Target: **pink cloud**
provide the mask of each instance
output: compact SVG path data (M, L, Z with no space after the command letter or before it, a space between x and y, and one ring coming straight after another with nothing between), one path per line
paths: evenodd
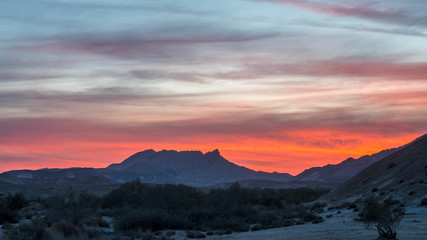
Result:
M331 60L311 61L306 62L277 64L273 63L261 63L248 65L248 70L253 72L245 74L254 76L261 75L299 75L320 77L329 76L357 77L364 78L379 78L389 80L427 80L427 62L404 62L382 61L369 60L369 59L359 61L343 59L335 59ZM234 74L231 77L238 74Z

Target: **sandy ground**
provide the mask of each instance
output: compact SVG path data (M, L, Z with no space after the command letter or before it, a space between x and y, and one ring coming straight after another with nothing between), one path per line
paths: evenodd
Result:
M288 227L265 230L253 232L235 233L229 235L215 236L210 236L206 239L217 240L292 240L366 240L375 240L377 237L377 232L375 228L367 229L363 223L353 220L358 215L350 210L345 210L338 214L337 211L323 213L322 217L332 213L334 217L326 218L325 222L318 224L307 224ZM398 239L405 240L427 240L427 207L407 208L405 216L397 230L398 235Z
M376 240L377 236L377 231L373 228L368 229L363 223L354 220L358 215L351 210L343 210L338 214L336 210L321 214L325 221L319 224L313 224L309 223L302 225L264 230L252 232L234 233L228 235L214 236L209 236L205 239L216 240ZM427 207L413 207L411 208L406 208L406 214L397 230L398 234L398 239L403 240L427 240ZM177 231L181 233L176 235L173 239L189 239L185 237L185 231ZM4 235L2 236L1 226L0 228L0 239L5 239ZM325 216L332 213L334 215L330 218L326 218Z

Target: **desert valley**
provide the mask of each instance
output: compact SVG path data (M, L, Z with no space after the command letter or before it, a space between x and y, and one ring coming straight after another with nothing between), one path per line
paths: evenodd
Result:
M217 149L204 154L197 151L160 151L148 150L134 154L120 163L112 164L105 168L75 168L61 169L15 170L0 174L0 190L4 208L11 208L1 212L2 236L14 239L89 239L186 239L193 238L228 239L376 239L376 219L364 220L365 214L374 214L365 201L370 197L394 211L401 210L402 215L392 227L398 231L400 239L425 239L427 231L427 134L403 146L356 159L350 158L338 164L311 168L295 176L289 174L260 172L236 165L222 157Z
M191 239L240 240L427 240L427 0L136 0L0 0L0 240L186 240Z

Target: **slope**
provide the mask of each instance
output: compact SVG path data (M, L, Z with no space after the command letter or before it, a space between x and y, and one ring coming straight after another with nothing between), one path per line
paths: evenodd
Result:
M427 134L426 134L403 147L394 153L371 165L330 193L325 197L334 200L339 200L358 196L369 193L374 193L386 197L390 196L396 199L400 199L405 202L414 200L417 201L427 195Z

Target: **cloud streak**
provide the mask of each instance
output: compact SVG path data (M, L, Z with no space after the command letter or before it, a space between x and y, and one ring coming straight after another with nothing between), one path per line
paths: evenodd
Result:
M200 45L229 44L241 43L261 40L278 37L279 33L248 33L240 31L208 29L202 28L192 28L191 31L180 28L174 29L163 29L166 31L176 32L176 36L161 36L156 32L148 32L146 31L141 34L139 29L123 32L102 33L94 34L85 34L66 36L61 36L51 39L39 40L40 43L27 46L14 47L9 50L23 51L48 52L59 54L93 54L128 59L150 58L151 62L157 59L191 59L196 53L191 49L200 47Z
M249 68L257 72L267 71L273 74L280 75L299 75L323 77L328 76L354 77L367 78L379 78L387 80L414 80L427 81L427 62L419 62L411 63L387 61L372 61L368 59L360 59L359 61L355 61L343 59L334 59L336 60L315 61L311 61L303 63L275 64L259 64L249 65Z
M382 6L376 2L368 2L350 5L331 4L323 2L317 2L306 0L258 0L260 1L282 3L287 4L319 14L324 14L334 16L354 17L364 19L386 23L411 26L427 26L427 15L421 11L421 16L405 10Z
M28 166L32 167L92 166L103 167L147 148L208 151L217 148L230 160L255 169L296 173L314 165L323 165L401 145L425 132L427 104L427 52L425 48L425 7L411 4L405 1L378 1L374 3L339 1L278 0L273 4L262 1L204 1L202 5L198 0L160 2L110 1L87 0L68 3L46 0L39 3L5 0L0 11L0 21L7 23L0 31L0 171Z

